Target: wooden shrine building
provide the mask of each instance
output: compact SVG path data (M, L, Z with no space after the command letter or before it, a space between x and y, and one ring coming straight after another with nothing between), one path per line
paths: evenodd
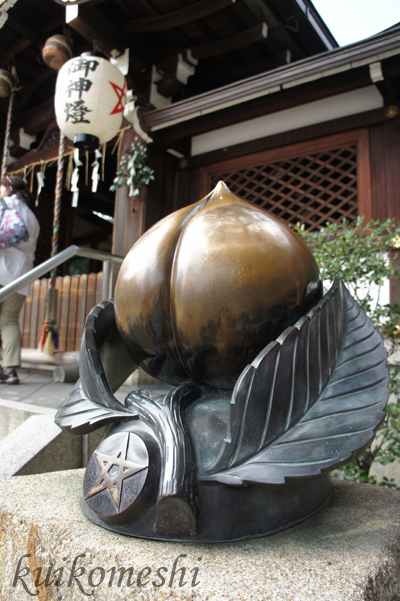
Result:
M129 103L119 137L108 144L99 191L92 193L89 179L82 175L78 207L71 207L71 191L63 190L60 250L74 243L125 255L136 239L157 220L177 209L200 199L222 178L235 194L290 223L303 222L309 230L318 228L328 221L354 220L359 214L368 219L400 218L400 24L373 37L340 49L310 0L46 0L6 0L0 3L0 68L7 69L14 65L19 77L11 129L12 148L8 171L25 174L37 194L36 172L45 166L45 185L40 194L37 212L41 225L37 263L50 257L55 180L59 133L54 114L54 94L57 72L44 64L40 53L49 36L61 33L72 42L74 56L94 48L111 57L129 57L127 85L136 101ZM61 350L79 349L79 331L88 308L100 297L95 291L98 265L79 262L65 267L59 285L65 305ZM109 189L117 169L118 141L123 151L137 136L148 146L148 165L154 169L156 179L133 201L125 187L112 194ZM37 346L42 309L39 305L31 311L24 346ZM5 131L8 99L0 98L1 133ZM73 145L67 144L66 154L71 155ZM37 313L37 330L31 326ZM87 156L88 172L93 159Z

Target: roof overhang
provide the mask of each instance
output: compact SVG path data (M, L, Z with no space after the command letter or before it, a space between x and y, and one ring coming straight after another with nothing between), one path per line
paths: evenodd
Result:
M262 97L304 84L364 66L372 65L392 56L400 55L400 25L388 31L354 44L341 48L334 49L320 55L315 58L307 59L229 85L184 101L178 102L165 108L151 111L141 115L141 122L144 130L148 132L154 132L171 127L190 120Z
M8 17L8 10L14 6L18 0L0 0L0 28L3 26L6 21Z

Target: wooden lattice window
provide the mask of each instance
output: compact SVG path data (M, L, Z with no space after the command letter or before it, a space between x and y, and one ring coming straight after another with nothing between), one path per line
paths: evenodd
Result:
M289 224L303 223L310 230L318 229L327 222L340 222L345 218L353 223L360 211L360 175L367 171L364 164L360 164L360 158L369 154L363 149L360 153L360 140L365 140L365 136L354 136L352 141L349 135L314 142L314 146L310 143L279 149L275 153L270 151L250 157L246 157L241 165L239 160L228 161L210 168L208 185L210 190L222 179L231 190L241 198L269 212ZM367 186L363 178L362 187L364 197L369 196L364 191ZM330 141L343 143L326 148Z

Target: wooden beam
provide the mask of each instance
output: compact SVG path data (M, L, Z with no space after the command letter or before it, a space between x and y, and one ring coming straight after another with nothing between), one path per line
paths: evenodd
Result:
M141 12L145 11L148 14L155 16L159 14L152 4L146 0L135 0L135 8L139 8ZM127 6L126 0L115 0L116 3L124 9L127 14L134 18L136 14L132 12L131 8Z
M130 58L130 62L136 71L140 72L153 62L153 58L143 46L135 42L131 37L126 35L115 25L106 18L96 9L90 6L84 4L79 7L78 16L67 24L91 43L96 42L101 42L105 53L110 54L113 49L118 49L121 53L127 48L131 48Z
M119 24L123 31L128 32L136 32L140 33L149 32L161 31L181 26L207 16L233 4L236 0L213 0L211 3L210 0L200 0L200 1L182 9L166 14L144 19L137 19L125 21Z
M400 101L400 93L399 78L395 78L385 77L384 81L379 81L375 82L375 84L383 98L385 106L396 104Z
M97 216L92 213L85 213L81 212L76 216L84 220L92 225L101 229L111 234L113 230L113 224Z
M257 74L268 71L289 64L291 60L291 54L289 50L287 50L257 62L228 69L222 70L213 70L209 69L201 71L197 69L196 74L197 79L200 79L214 82L235 81L249 77L253 74Z
M58 145L54 145L43 150L38 150L40 151L34 149L27 152L22 158L8 166L10 172L17 171L24 168L25 166L30 165L34 163L39 163L43 160L44 162L52 160L57 160L58 156ZM65 153L68 153L74 150L73 144L67 139L65 149Z
M129 72L127 76L128 84L134 89L137 94L145 95L148 91L149 85L150 71L145 69L155 62L154 57L150 56L144 46L134 42L130 37L123 33L100 13L95 9L82 4L79 8L78 17L68 23L69 26L76 31L91 44L100 46L106 54L110 54L114 48L122 52L127 48L130 48Z
M62 12L52 17L43 23L43 26L41 30L43 33L47 33L52 31L57 27L58 27L62 26L65 22L65 14L63 10Z
M340 79L350 78L350 80L357 80L360 74L368 73L368 83L372 82L367 66L359 66L376 60L383 53L387 53L398 63L399 48L398 41L398 33L391 33L373 38L373 42L369 39L365 41L332 51L321 56L313 57L300 61L274 72L263 73L220 89L211 91L173 104L163 109L149 112L143 119L144 127L150 130L160 129L165 123L190 120L192 115L208 112L215 109L219 104L235 104L250 96L263 95L269 90L279 87L290 89L294 86L299 88L308 82L322 80L322 87L330 86L336 73L343 71ZM384 67L386 71L386 59ZM393 75L388 72L388 76Z
M104 200L99 196L103 196L97 190L96 194L91 193L91 182L87 186L81 185L80 189L79 202L79 207L104 214L113 217L114 213L114 198Z
M50 123L46 129L39 144L38 145L35 150L37 152L41 151L45 148L46 149L50 147L48 144L49 138L50 136L57 127L57 131L58 130L58 126L56 120L57 119L53 119Z
M19 54L24 50L31 45L31 41L22 37L21 39L10 47L6 53L1 56L0 61L0 68L5 68L8 64L10 60Z
M234 159L241 161L249 155L270 150L273 154L278 149L292 144L301 143L309 141L315 141L326 136L334 134L347 134L352 135L355 129L368 127L375 124L380 124L387 119L384 114L384 109L374 109L374 110L313 125L304 127L243 143L232 146L226 149L220 149L192 157L187 157L184 163L180 164L181 168L190 170Z
M203 133L230 125L249 119L249 115L254 118L269 114L295 106L370 85L369 69L365 66L331 76L328 86L325 78L310 82L302 86L286 89L267 96L263 96L213 112L189 120L185 120L168 128L152 131L150 135L156 138L167 147L175 140L185 137ZM141 118L143 130L149 131L145 112Z
M12 125L16 128L23 127L26 133L33 135L45 130L51 122L51 121L55 119L54 98L52 98L26 112L18 117Z
M23 23L19 19L18 21L14 20L11 16L8 16L7 22L7 26L19 35L27 39L32 43L38 46L38 47L42 46L45 40L41 37L36 34L35 31L40 32L40 27L37 28L35 27L36 23L32 23L32 27L28 27Z
M1 54L0 61L0 68L4 68L7 65L11 58L13 58L19 54L34 42L26 37L22 37L5 52ZM63 24L65 19L64 14L53 17L45 22L41 30L42 34L46 34L51 31L55 28ZM19 35L21 32L19 29L18 31ZM10 23L8 19L7 24Z
M76 238L72 238L72 244L74 244L78 246L82 246L85 244L95 244L107 242L109 241L109 234L93 234L95 235L91 235L83 237Z
M193 57L199 59L211 57L239 49L266 39L268 31L268 27L266 23L261 23L256 26L238 34L227 39L202 46L190 48L193 56Z
M56 74L53 69L47 68L40 72L38 76L30 83L28 87L24 89L24 93L20 101L17 105L15 113L19 115L26 107L29 103L33 95L44 82L48 79L52 77L56 78Z

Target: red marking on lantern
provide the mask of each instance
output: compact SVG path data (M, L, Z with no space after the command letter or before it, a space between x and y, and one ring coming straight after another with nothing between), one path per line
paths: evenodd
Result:
M110 80L109 82L118 96L118 102L114 108L111 112L110 115L116 114L120 112L123 112L124 108L123 101L125 99L126 93L126 82L125 80L123 88L121 88L112 82Z

